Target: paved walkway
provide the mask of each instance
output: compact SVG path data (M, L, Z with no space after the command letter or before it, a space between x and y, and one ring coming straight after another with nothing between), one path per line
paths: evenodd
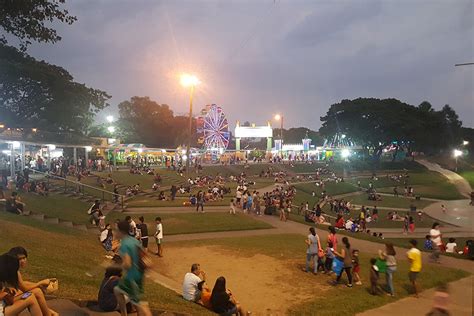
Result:
M468 198L472 190L469 183L462 177L458 174L452 171L443 168L437 164L428 161L423 159L420 159L416 161L421 164L430 170L440 173L456 186L459 192Z
M474 230L474 206L469 205L470 200L455 200L451 201L444 201L435 203L428 206L424 208L424 212L428 215L432 217L440 220L444 222L470 230L472 233ZM443 204L446 208L446 213L443 213L442 208Z
M419 298L407 297L375 309L370 310L357 314L359 316L377 316L382 315L386 316L411 315L424 315L432 308L435 289L430 289L422 292ZM460 316L471 316L473 312L473 289L474 277L470 276L451 283L449 285L449 303L448 308L451 315Z

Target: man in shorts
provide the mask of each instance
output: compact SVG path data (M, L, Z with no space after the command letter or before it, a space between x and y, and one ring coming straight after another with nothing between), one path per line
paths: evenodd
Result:
M141 301L141 297L143 296L143 287L144 271L139 269L139 264L140 256L139 252L141 247L140 241L130 236L129 235L130 225L128 221L120 221L117 225L118 229L116 235L121 242L119 253L122 260L122 267L124 271L124 275L114 290L120 310L122 316L127 315L126 302L126 297L130 298L130 301L136 308L138 315L143 316L152 316L151 312L146 302Z
M157 245L157 251L156 255L160 257L163 257L163 253L162 255L163 250L162 246L163 240L163 229L161 219L161 217L157 217L155 218L156 226L155 238Z
M417 244L416 240L413 239L409 241L411 249L407 252L407 256L410 263L409 279L413 286L415 291L415 297L418 298L419 288L417 283L416 280L420 271L421 271L422 265L422 259L420 250L416 248Z

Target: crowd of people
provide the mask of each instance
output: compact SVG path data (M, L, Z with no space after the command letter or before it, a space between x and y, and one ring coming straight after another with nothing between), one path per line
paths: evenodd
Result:
M381 250L366 263L360 261L358 249L352 247L348 237L343 237L341 240L342 244L339 243L335 227L331 226L328 229L328 234L325 240L321 240L314 227L310 227L308 236L305 241L307 246L306 255L306 267L302 270L308 273L313 265L312 271L315 275L320 274L334 275L335 279L331 282L335 286L341 283L343 274L345 274L347 279L346 286L350 288L354 285L362 285L362 279L360 275L361 268L366 266L369 272L370 293L373 295L378 295L385 291L388 296L395 296L395 290L393 281L395 272L397 271L397 260L394 245L389 242L385 243L385 249ZM413 287L416 298L420 290L417 280L422 267L422 262L421 253L417 246L417 241L413 239L409 241L410 249L407 253L406 256L410 263L409 281ZM381 274L385 274L385 287L380 286L379 281Z

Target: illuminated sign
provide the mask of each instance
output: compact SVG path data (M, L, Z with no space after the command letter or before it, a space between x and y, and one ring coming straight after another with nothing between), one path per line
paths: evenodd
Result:
M273 136L272 132L272 128L270 126L248 127L240 126L236 126L235 131L235 137L238 138L270 138Z

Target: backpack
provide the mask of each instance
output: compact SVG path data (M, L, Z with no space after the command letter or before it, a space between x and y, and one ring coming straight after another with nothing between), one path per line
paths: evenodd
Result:
M144 272L152 267L153 264L151 258L148 254L141 246L137 246L138 258L139 258L137 266L140 272Z

